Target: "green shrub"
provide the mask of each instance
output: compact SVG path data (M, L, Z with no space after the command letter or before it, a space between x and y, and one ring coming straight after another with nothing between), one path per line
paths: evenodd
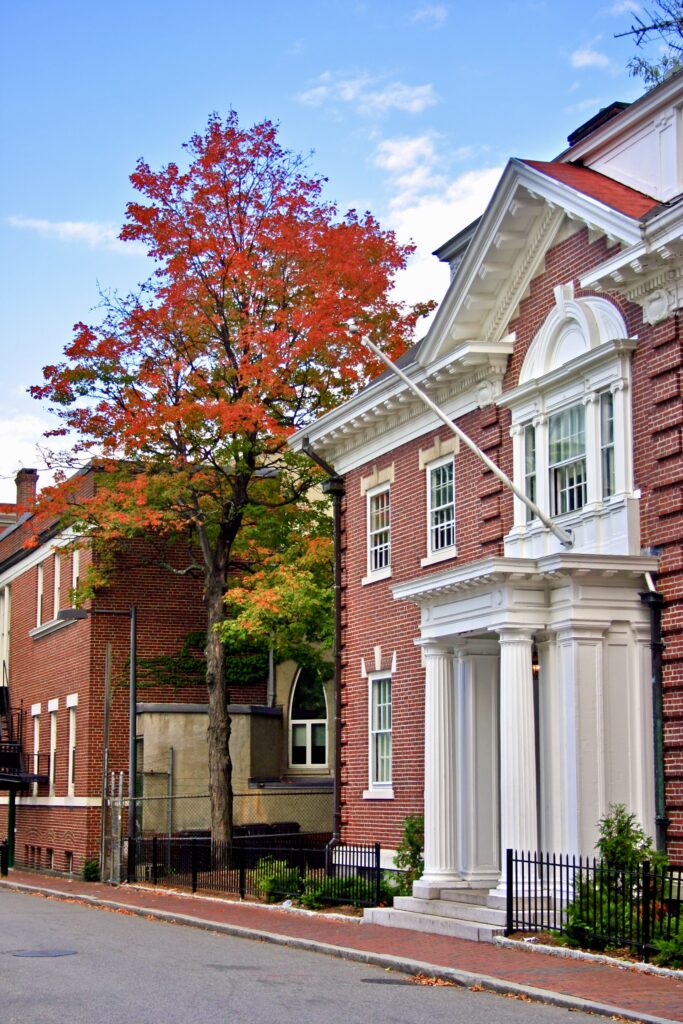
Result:
M300 871L296 867L292 867L286 860L278 860L270 855L258 861L255 869L257 884L260 896L268 903L277 902L289 898L298 898L303 890L303 882Z
M305 881L304 890L300 898L301 904L312 910L326 905L343 904L359 907L376 905L376 888L374 882L359 876L350 876L342 879L309 877ZM393 898L382 876L380 882L380 905L390 904Z
M653 958L653 962L658 966L676 969L683 968L683 919L678 919L676 930L672 932L671 936L667 939L662 938L654 940L652 944L657 951L657 955Z
M84 859L81 869L81 877L84 881L91 882L96 882L100 880L99 860L95 857Z
M414 881L422 876L424 872L424 819L423 815L412 815L406 817L403 822L403 836L397 850L395 861L396 866L405 873L397 880L396 895L408 895L412 893L412 886Z
M601 819L598 825L600 832L596 847L605 864L611 868L632 868L640 866L644 862L649 860L654 867L664 867L669 862L665 855L655 850L652 840L638 823L635 814L629 813L624 804L610 804L608 814Z

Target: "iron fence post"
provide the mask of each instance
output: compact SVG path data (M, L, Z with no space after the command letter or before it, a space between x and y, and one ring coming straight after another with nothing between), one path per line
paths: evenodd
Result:
M9 848L9 844L7 838L0 843L0 876L7 876L8 872Z
M238 881L239 895L241 899L244 899L246 894L246 880L245 857L245 847L243 844L239 843L236 848L237 852L238 868Z
M190 841L191 859L191 889L193 893L196 893L197 887L197 855L196 851L197 847L197 840L193 839Z
M157 885L157 837L153 835L152 842L152 883Z
M647 947L649 946L650 938L651 917L650 910L650 894L651 866L649 860L642 863L642 877L641 881L642 887L642 936L641 955L644 961L647 961L648 957Z
M505 934L510 935L513 930L513 850L509 847L506 851L506 929Z
M380 844L375 842L374 849L375 864L376 900L376 905L379 906L381 897L381 881L380 858Z
M135 837L129 834L128 838L127 861L127 882L135 881L136 863L136 848L135 850L136 841Z

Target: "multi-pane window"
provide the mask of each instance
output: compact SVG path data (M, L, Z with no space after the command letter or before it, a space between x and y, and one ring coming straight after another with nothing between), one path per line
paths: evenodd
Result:
M524 429L524 491L528 498L535 503L537 502L536 451L536 432L534 424L527 424ZM534 518L534 514L528 506L526 506L526 518L528 522Z
M602 494L603 498L611 497L615 492L615 445L614 422L614 398L612 393L608 391L600 394L600 416L601 480Z
M368 569L370 573L382 570L389 569L391 562L390 492L388 487L377 492L370 494L368 498Z
M54 577L53 600L53 619L56 619L61 605L61 553L56 553L54 557Z
M392 681L390 676L371 679L370 759L371 763L371 782L373 786L389 785L392 780Z
M80 582L80 550L76 547L72 553L72 574L71 587L73 591L77 590Z
M429 549L432 554L455 546L455 508L454 485L454 465L451 457L446 461L442 461L429 469Z
M49 771L49 791L50 795L54 795L56 778L56 763L57 741L57 711L53 709L50 713L50 748Z
M319 675L302 669L297 678L292 697L290 717L290 762L291 766L310 767L324 767L327 763L327 707L323 684Z
M39 626L42 624L43 616L43 603L44 581L44 567L42 561L37 568L37 589L36 612L36 625Z
M68 774L67 791L69 796L73 796L75 791L76 744L77 742L77 707L72 705L69 709L68 766Z
M551 515L561 515L579 510L587 503L586 441L585 443L585 409L582 403L559 412L549 417L549 458Z

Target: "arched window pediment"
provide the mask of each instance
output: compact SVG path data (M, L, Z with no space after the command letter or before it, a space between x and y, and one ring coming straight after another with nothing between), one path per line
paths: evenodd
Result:
M606 342L628 337L628 332L621 313L609 300L594 296L575 298L573 284L555 287L556 304L547 317L526 354L518 380L520 385L543 377L589 351L597 348Z

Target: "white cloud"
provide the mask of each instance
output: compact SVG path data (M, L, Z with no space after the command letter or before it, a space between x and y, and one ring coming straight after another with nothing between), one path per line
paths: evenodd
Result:
M608 9L607 13L613 15L618 16L627 13L640 13L642 7L634 0L618 0Z
M137 242L123 242L118 237L120 229L111 224L99 222L75 221L52 221L45 219L10 216L7 222L14 228L36 232L44 237L51 237L61 241L81 243L93 249L98 249L131 255L139 255L145 252L144 246Z
M0 502L14 502L16 498L15 476L20 468L35 468L39 470L39 484L44 485L51 482L53 474L46 467L44 458L39 449L45 431L50 428L50 421L35 414L14 411L0 415Z
M572 67L577 68L585 68L589 67L598 68L609 68L611 64L609 57L600 51L594 49L593 44L588 44L577 49L570 54L570 62Z
M466 147L440 153L442 140L433 133L382 140L377 146L374 157L374 163L388 173L389 214L383 219L396 233L401 242L413 241L417 248L406 270L398 276L395 292L396 296L411 303L432 298L440 300L448 284L449 276L448 269L431 255L434 249L478 217L484 210L500 178L502 168L478 168L453 177L448 175L446 165L456 160ZM418 328L421 334L425 329L424 321Z
M438 26L444 24L448 17L448 7L444 4L432 4L417 8L412 15L410 20L415 23L430 23L434 26Z
M359 114L377 116L394 109L410 113L419 113L437 102L437 97L431 84L411 86L401 82L387 82L381 78L364 73L349 77L338 73L325 72L320 76L316 85L298 95L297 99L305 105L316 107L330 104L343 103L352 105Z

